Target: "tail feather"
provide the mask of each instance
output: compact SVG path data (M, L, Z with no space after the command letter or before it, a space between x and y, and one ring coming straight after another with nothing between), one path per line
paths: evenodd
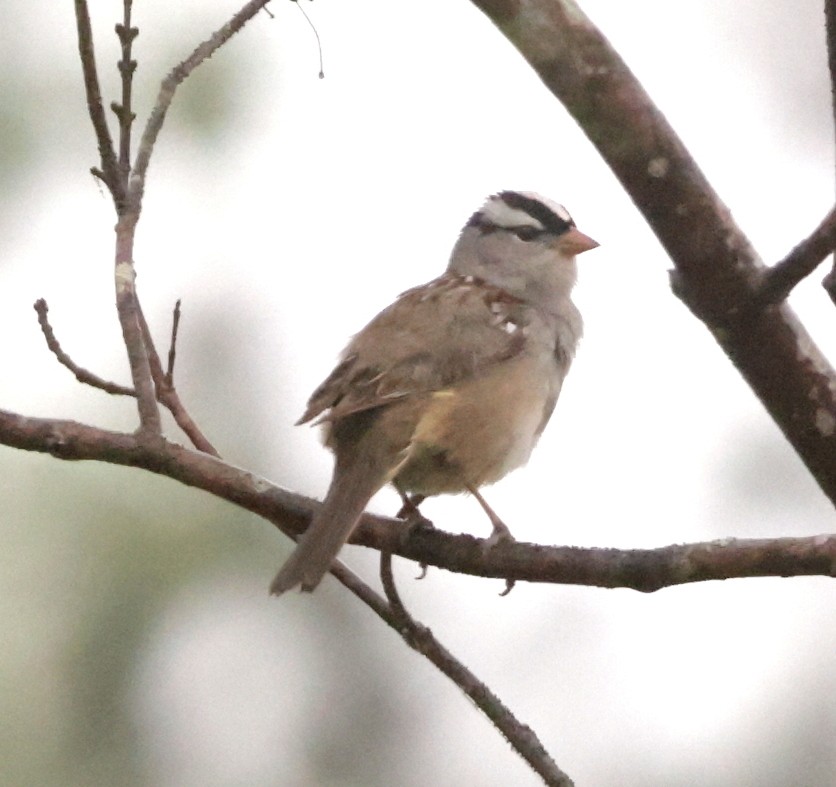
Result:
M278 595L300 584L302 591L313 591L328 571L335 557L354 529L369 501L382 485L376 473L370 473L369 468L358 462L353 468L348 468L343 472L336 468L332 483L321 508L315 515L307 530L298 541L296 549L281 568L270 586L271 594Z

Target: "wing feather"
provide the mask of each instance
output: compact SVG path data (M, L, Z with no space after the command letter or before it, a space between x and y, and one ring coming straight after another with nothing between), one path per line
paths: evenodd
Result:
M314 392L299 423L304 423L318 417L317 423L337 420L351 414L374 408L411 396L444 390L479 375L486 369L521 354L528 340L529 308L521 299L475 278L446 274L430 283L403 293L395 302L380 313L350 342L336 368Z

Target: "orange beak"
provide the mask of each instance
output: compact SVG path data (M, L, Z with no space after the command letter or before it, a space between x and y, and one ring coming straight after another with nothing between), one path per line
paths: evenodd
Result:
M560 250L570 255L576 255L595 248L599 246L599 243L580 231L576 227L571 227L568 231L560 235L557 245Z

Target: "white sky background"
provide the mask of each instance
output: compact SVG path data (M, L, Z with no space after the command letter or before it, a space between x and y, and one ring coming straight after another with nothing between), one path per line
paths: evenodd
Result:
M145 310L164 336L173 300L182 296L186 313L179 351L181 391L197 417L212 414L213 390L191 390L188 372L210 366L210 340L189 336L190 313L222 313L218 331L233 331L241 352L227 374L217 365L218 389L242 389L247 401L220 435L253 434L275 451L252 454L256 472L307 494L323 495L331 464L314 431L291 425L349 337L399 292L442 271L459 227L487 194L505 188L534 189L563 202L601 248L580 258L577 300L586 321L585 337L554 418L529 466L488 491L489 499L521 541L642 548L732 536L808 535L833 530L832 509L710 335L668 291L666 255L589 143L502 36L467 2L318 2L305 5L323 38L326 78L320 82L314 36L291 2L273 3L274 21L262 14L181 90L186 103L226 67L237 66L228 105L210 109L230 121L222 140L186 135L177 100L153 158L136 255ZM402 563L399 580L409 606L531 726L579 785L668 783L665 774L690 772L715 785L736 784L787 738L775 718L826 731L831 742L815 755L835 766L832 653L836 642L833 583L822 579L736 581L667 590L656 594L522 585L500 600L501 584L432 571L424 583L411 582L416 567ZM777 260L809 232L833 203L833 159L821 13L789 2L594 2L582 3L642 79L767 262ZM332 586L309 598L262 598L271 576L249 576L187 593L165 612L138 678L142 719L158 784L311 784L299 731L317 722L301 688L318 664L309 647L341 651L340 632L311 641L297 622L323 605L351 604ZM87 173L96 152L83 110L70 5L44 17L33 4L18 6L16 62L50 80L59 65L70 95L29 134L64 133L61 148L44 148L37 176L28 175L1 242L0 331L8 373L0 379L0 407L34 415L60 416L131 429L130 409L81 388L46 355L30 304L46 296L61 340L79 361L108 377L127 379L112 303L112 211ZM403 665L406 684L418 678L433 700L414 697L422 728L405 745L399 784L535 784L539 783L458 694L379 626L381 657ZM138 111L143 121L161 74L236 8L230 1L137 4ZM825 353L835 357L834 313L816 275L792 299ZM439 527L487 534L487 523L472 500L430 500L425 510ZM115 99L113 23L120 4L93 3L100 65ZM344 557L373 579L375 561L353 548ZM351 726L336 695L328 710L333 724ZM392 513L395 499L383 492L376 507ZM230 460L253 467L244 446ZM346 664L351 678L374 665Z

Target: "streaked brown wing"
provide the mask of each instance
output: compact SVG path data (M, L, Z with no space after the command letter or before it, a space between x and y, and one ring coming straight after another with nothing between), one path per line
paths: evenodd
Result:
M356 335L344 352L342 361L312 395L299 424L320 416L318 422L331 421L407 397L445 389L473 377L488 367L514 357L524 349L527 341L528 310L524 302L499 289L472 278L446 274L432 282L404 293Z

